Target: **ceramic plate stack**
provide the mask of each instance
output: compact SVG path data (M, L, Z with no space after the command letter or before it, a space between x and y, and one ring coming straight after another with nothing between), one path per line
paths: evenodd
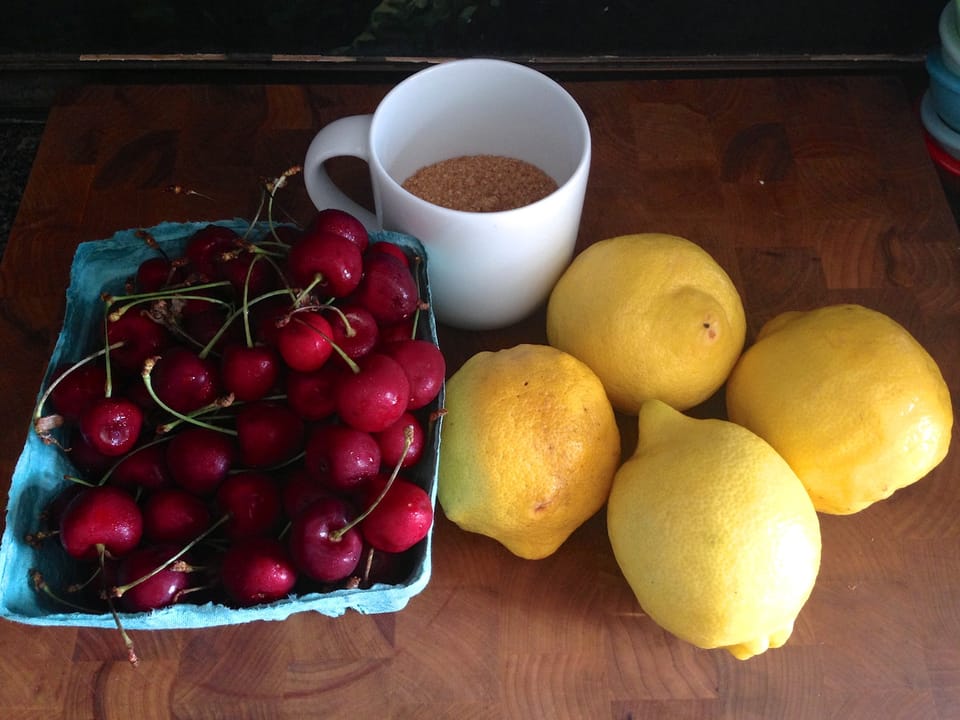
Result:
M943 9L939 21L940 46L934 49L927 55L926 66L930 80L930 85L921 102L921 119L928 135L927 140L933 158L943 168L955 175L960 164L960 0L950 0Z

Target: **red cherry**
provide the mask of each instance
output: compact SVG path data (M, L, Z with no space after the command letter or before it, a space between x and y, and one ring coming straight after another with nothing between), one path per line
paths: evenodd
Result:
M265 537L255 537L241 540L231 546L224 554L220 574L224 588L234 603L243 607L276 601L285 597L293 590L297 579L296 570L287 548L278 540Z
M379 550L396 553L405 551L427 536L433 521L433 509L430 497L421 487L405 479L397 477L386 494L360 524L360 528L365 540L373 547ZM387 479L381 474L369 484L366 494L368 501L378 496L386 485Z
M236 400L247 401L259 400L268 394L274 387L279 376L280 359L276 351L272 347L260 345L251 347L235 343L226 347L221 358L221 372L222 382L226 390L234 395Z
M286 404L278 402L261 400L243 405L238 408L236 418L237 439L240 447L241 462L249 468L263 468L281 464L289 460L303 450L305 431L303 420Z
M116 584L121 587L147 577L143 581L124 591L119 600L121 607L128 612L144 612L163 608L178 602L190 584L192 573L177 569L166 563L179 552L175 545L164 545L140 548L120 560L117 569Z
M285 364L291 369L303 372L309 372L321 368L329 358L333 351L330 341L332 330L330 324L318 311L298 312L290 318L289 322L280 329L277 335L277 346Z
M130 489L140 488L154 490L172 485L172 478L166 460L166 448L161 444L143 445L130 453L115 467L107 482Z
M392 468L399 463L401 467L406 468L411 467L419 462L423 454L425 439L425 435L422 425L412 413L405 412L398 420L374 436L379 447L383 465ZM411 444L407 447L406 433L408 427L411 432Z
M81 415L79 423L80 431L89 445L100 454L112 457L121 456L133 449L139 437L143 422L143 414L139 406L124 398L116 397L105 397L93 402Z
M227 477L217 490L215 502L220 512L230 516L225 525L226 534L232 540L269 534L276 527L281 515L281 501L279 488L272 478L260 472L241 472Z
M139 373L146 359L156 355L172 345L173 339L170 333L162 326L135 308L125 312L116 319L108 319L106 329L106 337L108 344L123 342L122 346L110 350L110 362L116 367L126 371Z
M298 466L288 474L281 488L281 499L284 512L287 518L294 518L303 510L318 499L334 497L334 493L310 475L303 466Z
M329 424L316 427L312 432L306 445L304 463L310 476L325 486L337 491L350 492L367 479L373 476L379 471L381 463L381 453L378 443L371 434L345 425Z
M352 508L343 500L336 498L319 499L302 511L292 522L288 542L289 548L296 567L305 575L320 582L335 582L348 577L357 568L364 542L355 527L337 535L354 516Z
M424 407L438 396L443 386L446 370L445 359L438 346L428 340L414 339L406 339L385 344L381 350L399 363L408 377L411 390L408 409L418 409Z
M181 413L189 413L210 403L220 395L222 387L219 368L215 360L209 357L201 358L194 352L184 346L175 346L166 351L156 362L151 373L151 383L158 398L169 407Z
M343 316L337 315L331 317L330 322L332 333L332 341L337 346L350 358L357 359L372 351L379 341L379 328L376 320L368 310L360 306L348 306L341 309Z
M68 420L77 420L85 409L93 402L104 396L106 384L106 371L104 365L100 363L87 362L64 375L66 368L62 368L58 374L58 382L51 392L50 399L56 412Z
M305 421L320 421L333 414L336 409L336 395L335 391L343 372L347 371L343 364L328 363L317 370L303 373L290 370L286 375L285 386L288 406Z
M354 291L360 283L364 268L362 255L356 244L347 238L329 232L308 230L292 247L287 258L288 273L295 287L305 288L313 286L318 294L339 298L348 295Z
M345 373L337 392L337 411L343 421L355 428L369 432L380 432L396 421L406 409L410 393L409 381L402 367L389 356L374 352L365 356L358 361L359 373Z
M143 524L141 511L129 493L122 489L108 485L85 488L74 497L63 511L60 522L60 540L65 550L71 557L83 560L92 560L98 557L98 546L102 546L112 557L120 557L132 551L140 542Z
M363 224L354 216L342 210L332 208L328 208L317 213L309 227L308 231L325 231L344 237L352 241L358 248L361 253L367 250L369 243L369 235Z
M393 324L410 317L416 309L419 301L417 284L409 268L394 256L383 252L367 253L363 278L353 297L355 302L367 308L381 324Z
M206 496L212 494L223 481L236 462L239 455L236 439L224 433L204 427L189 427L178 432L167 444L166 460L173 479L177 485L198 496Z
M182 546L193 540L210 527L211 515L208 505L200 497L180 488L165 488L150 494L143 502L142 509L144 524L143 535L145 539L153 543L172 543Z
M193 271L200 275L203 280L213 280L221 277L219 270L223 260L223 255L236 249L240 236L230 228L211 224L197 231L188 241L185 254Z

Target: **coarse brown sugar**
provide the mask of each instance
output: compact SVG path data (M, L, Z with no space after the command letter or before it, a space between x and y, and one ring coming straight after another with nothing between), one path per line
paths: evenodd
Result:
M403 187L413 194L436 205L468 212L495 212L521 207L542 199L557 189L557 183L541 169L530 163L515 158L493 155L470 155L446 159L421 168L403 182Z

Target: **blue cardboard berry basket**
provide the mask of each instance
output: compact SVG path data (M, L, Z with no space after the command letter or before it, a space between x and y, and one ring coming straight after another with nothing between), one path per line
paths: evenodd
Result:
M70 561L59 548L35 547L26 541L27 535L37 529L41 512L64 485L64 476L76 472L63 453L44 443L26 422L27 439L11 480L6 516L6 526L0 544L0 618L31 625L116 627L112 615L68 608L36 590L32 581L33 571L38 570L52 588L70 573ZM405 608L410 598L422 591L430 579L432 532L411 551L417 554L406 580L394 585L376 584L368 588L343 589L290 596L277 602L239 609L212 602L204 604L185 603L146 613L119 613L125 629L178 629L210 627L264 620L282 620L297 612L316 612L335 618L350 610L365 614L394 612ZM86 355L95 325L102 322L101 292L122 293L125 280L134 275L139 264L155 254L142 239L142 230L132 229L116 233L112 238L79 244L74 258L66 298L64 323L53 352L41 390L47 386L56 368ZM170 256L179 256L192 233L209 224L228 226L243 235L250 223L237 219L213 222L167 223L145 229ZM427 449L419 465L405 475L426 489L435 507L441 417L427 426ZM410 236L391 232L371 233L371 242L390 242L423 259L416 266L422 297L430 304L426 251L417 239ZM417 337L437 343L436 321L430 308L421 315ZM443 391L428 410L439 410L443 403ZM268 230L262 223L254 228L257 234ZM57 543L56 537L44 543Z

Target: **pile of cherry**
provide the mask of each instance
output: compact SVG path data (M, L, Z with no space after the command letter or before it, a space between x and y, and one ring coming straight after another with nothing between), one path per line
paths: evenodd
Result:
M418 256L388 242L371 242L361 223L341 210L320 211L305 230L272 223L256 238L213 223L191 235L181 256L170 257L144 232L143 239L157 250L126 283L124 295L103 296L105 312L89 355L74 365L59 370L36 408L34 426L47 443L68 454L77 474L44 512L42 525L29 539L45 552L65 552L77 574L70 587L53 587L36 572L35 587L72 606L93 612L146 611L189 600L248 606L311 592L402 582L416 561L417 547L432 527L433 509L429 492L412 477L437 414L446 365L438 347L417 331L426 311L418 280Z

